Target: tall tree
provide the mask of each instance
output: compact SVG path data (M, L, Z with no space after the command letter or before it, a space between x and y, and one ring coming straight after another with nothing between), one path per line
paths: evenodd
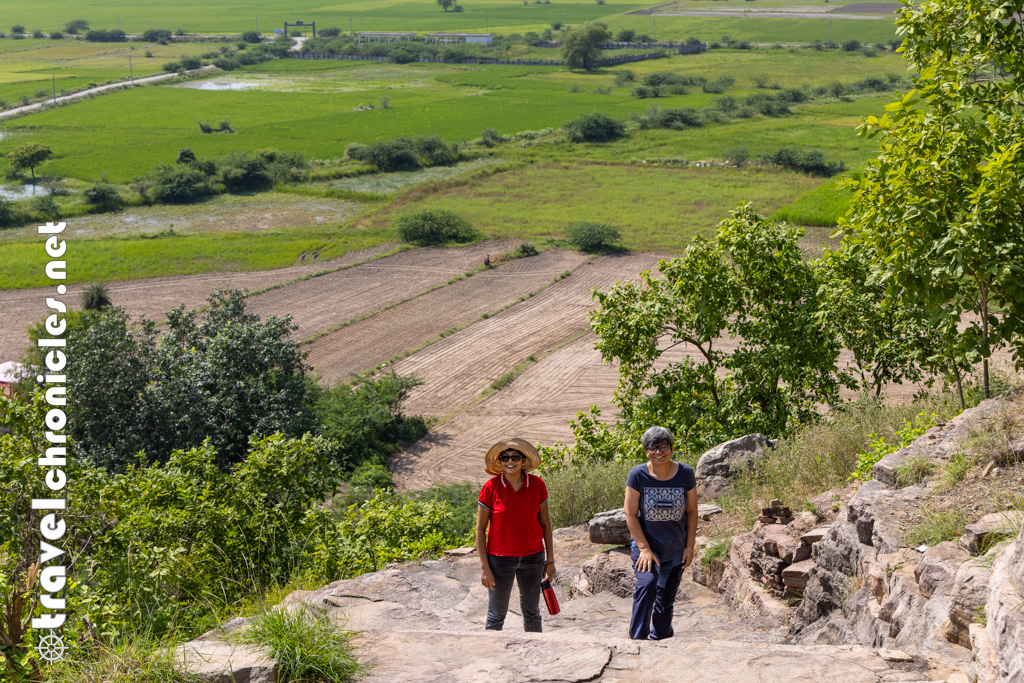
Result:
M916 89L887 107L883 118L868 117L860 129L861 135L881 137L881 152L861 177L855 177L847 183L857 190L850 221L840 221L849 245L863 252L873 264L873 281L885 285L889 301L903 297L924 305L934 328L945 331L943 353L952 369L982 362L985 396L990 394L989 359L995 348L1011 344L1018 368L1024 360L1024 234L1024 158L1024 38L1019 17L1024 13L1024 0L955 0L948 2L901 0L905 6L897 21Z
M581 69L589 69L593 67L601 55L601 46L611 41L612 36L604 22L590 22L570 32L563 40L561 51L562 57L570 68Z
M6 154L6 157L11 166L18 169L29 168L31 169L33 184L35 184L35 178L34 171L35 167L46 161L53 154L49 146L35 142L27 142L15 148Z

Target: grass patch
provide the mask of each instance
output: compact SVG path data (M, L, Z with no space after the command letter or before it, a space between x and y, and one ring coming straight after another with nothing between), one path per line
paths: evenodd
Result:
M493 381L490 387L493 391L498 391L506 387L528 368L537 361L536 355L530 355L527 359L518 365L512 370Z
M849 191L837 187L837 181L833 180L799 197L796 201L782 207L771 216L771 220L782 221L802 225L833 227L837 225L838 218L844 216L849 209L852 195Z
M552 472L541 472L549 493L549 511L553 527L558 528L579 524L592 518L594 514L622 507L624 499L626 478L629 472L637 463L631 462L608 462L568 468Z
M943 490L948 490L965 479L972 466L971 462L967 455L961 451L957 451L949 459L942 468L940 479L940 488Z
M930 506L922 506L922 518L904 534L904 542L913 547L923 545L934 546L942 542L955 540L964 534L966 525L972 521L964 512L958 509L942 509Z
M46 680L50 683L117 683L130 681L134 683L199 683L202 679L184 673L177 669L173 642L158 639L143 633L136 633L108 646L97 642L95 647L75 652L73 657L68 657L46 668Z
M703 567L709 567L713 561L725 562L728 557L732 542L732 537L723 537L711 542L701 554L700 561Z
M340 683L356 680L366 667L358 662L351 640L353 634L337 627L328 613L319 611L307 605L300 605L293 609L270 609L253 617L248 625L234 634L232 638L235 642L266 648L277 662L280 676L286 681L330 681Z
M930 476L936 471L936 465L929 457L922 455L917 455L897 466L896 471L897 481L900 487L907 487L924 482Z

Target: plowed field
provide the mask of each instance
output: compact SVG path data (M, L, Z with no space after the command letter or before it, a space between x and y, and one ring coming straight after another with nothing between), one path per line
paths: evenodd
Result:
M250 301L250 310L262 316L291 314L299 327L296 338L304 339L342 323L418 294L482 264L488 254L498 254L513 248L516 243L488 241L461 248L427 248L411 250L380 259L360 266L300 282L253 297Z
M254 291L292 280L321 271L372 258L391 249L396 245L383 245L370 249L348 253L341 257L327 261L273 270L246 272L218 273L133 280L108 283L108 290L114 305L124 306L132 317L143 315L154 320L162 320L168 311L183 303L187 309L202 307L212 291L218 288L231 288ZM28 344L27 328L48 314L45 304L45 297L54 295L53 287L0 291L0 308L3 312L3 319L0 323L0 362L19 359ZM86 285L74 285L62 299L73 309L80 308L81 293Z
M483 314L498 310L539 289L567 270L573 270L585 262L587 257L578 252L550 249L537 256L509 261L499 266L405 302L317 339L308 346L311 352L308 362L321 373L324 380L331 383L356 373L366 370L417 347L447 330L469 324Z

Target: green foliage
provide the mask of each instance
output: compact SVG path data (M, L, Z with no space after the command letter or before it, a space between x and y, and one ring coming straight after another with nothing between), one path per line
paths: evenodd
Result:
M278 432L300 435L312 425L312 412L306 405L307 384L297 344L290 339L291 317L263 319L246 311L242 292L216 290L209 298L210 306L197 324L195 312L178 308L168 313L165 333L159 335L155 323L144 319L133 329L123 308L107 311L82 328L69 331L69 339L76 349L68 361L70 432L82 457L112 471L123 471L142 450L147 461L164 461L176 449L198 446L208 439L216 450L222 468L244 457L250 436L263 436Z
M1019 1L1003 4L992 0L962 1L930 6L927 13L904 11L897 18L898 31L908 38L903 51L917 88L889 106L883 118L868 117L859 131L866 137L881 137L881 155L869 163L864 176L847 181L857 192L850 221L840 221L848 240L862 250L874 267L874 277L886 286L889 300L908 298L923 304L936 328L943 334L944 348L939 357L959 384L963 367L983 362L985 396L990 394L988 360L994 350L1010 343L1018 364L1024 356L1024 210L1019 198L1024 192L1024 144L1019 137L1024 118L1019 103L1024 92L1024 59L1012 17L1024 8ZM975 315L962 330L957 327L968 310Z
M716 540L709 544L702 552L700 558L701 564L706 567L710 566L713 561L724 562L728 557L732 542L732 538L728 537L724 537Z
M262 42L262 38L261 34L256 31L252 30L243 32L240 37L242 41L251 44L257 44Z
M606 142L622 137L625 133L625 124L621 121L601 112L595 112L588 114L584 114L577 118L564 123L562 127L565 131L569 140L573 142Z
M390 474L386 467L377 462L367 461L359 465L352 474L349 480L353 486L371 490L380 489L390 491L394 489L394 484Z
M170 30L162 29L148 29L141 35L141 40L145 42L158 42L171 40L173 35Z
M963 451L956 451L942 467L940 482L941 487L945 490L950 489L965 479L973 464Z
M935 463L929 458L923 454L919 454L909 459L897 466L896 471L896 475L897 481L900 487L907 487L924 482L935 471L936 467Z
M218 161L218 178L230 192L240 192L253 191L269 187L273 182L266 160L257 155L249 154L242 152L235 152Z
M234 642L264 648L277 663L279 675L283 681L328 681L340 683L357 680L366 667L358 662L352 642L353 633L339 629L329 613L304 604L295 609L269 609L252 617L248 625L233 634L231 638Z
M466 482L456 484L435 484L428 489L410 494L411 499L422 501L432 501L446 504L451 514L450 519L444 530L447 535L454 538L465 539L465 543L470 545L474 544L475 525L478 505L479 486Z
M106 283L100 282L96 282L89 285L82 294L82 308L86 311L94 311L109 307L113 304L112 303Z
M964 511L956 508L950 509L944 509L923 505L921 509L921 519L904 533L903 542L910 546L917 546L922 545L934 546L945 541L954 541L964 534L966 525L971 521Z
M372 164L383 172L408 171L422 167L448 164L457 161L459 157L457 147L444 142L439 136L431 136L401 137L388 141L379 141L367 146L353 145L348 148L347 155L352 159Z
M5 227L16 224L19 220L19 215L13 202L5 197L0 197L0 227Z
M781 148L775 152L761 155L762 160L785 168L821 177L831 177L846 170L845 165L840 161L828 161L821 152L815 150L807 151L791 148Z
M683 130L689 127L696 127L704 124L705 118L699 111L692 107L688 107L673 109L663 109L653 102L645 113L634 113L631 118L636 122L641 130L659 129Z
M621 235L620 230L611 224L582 221L570 224L565 230L569 243L576 249L586 252L599 252L607 249L620 239Z
M457 0L436 0L436 4L440 7L446 12L450 9L456 6Z
M94 29L88 31L85 35L85 40L92 42L127 42L127 35L124 31L117 29Z
M151 634L136 631L129 636L122 638L111 644L90 643L91 647L76 648L66 654L64 659L46 668L47 683L111 683L125 681L136 683L198 683L202 679L179 670L173 648Z
M52 195L47 194L35 197L32 201L31 208L45 219L50 219L55 220L61 217L62 213L62 209L56 200Z
M401 214L395 222L396 231L405 242L421 244L443 244L449 242L470 242L478 236L476 229L465 219L451 211L424 209L417 212Z
M619 364L620 380L614 397L631 432L656 423L670 428L678 440L697 450L745 433L760 432L776 436L790 433L797 424L817 418L816 405L838 403L838 389L843 378L835 368L840 346L815 319L820 305L814 265L804 260L797 244L802 232L794 228L773 225L744 204L722 222L714 243L699 238L678 258L659 263L660 278L645 272L642 284L621 283L606 293L594 293L600 307L591 314L591 324L599 339L596 345L605 360ZM685 342L701 353L701 363L688 356L659 369L665 349ZM718 349L714 343L724 335L737 340L737 349L731 353Z
M596 513L619 508L623 505L626 479L631 468L636 465L636 461L606 462L580 462L576 466L557 469L545 469L542 474L549 493L549 513L553 526L557 528L579 524L588 520Z
M530 242L524 242L511 251L506 253L510 259L524 258L538 255L539 251Z
M123 206L124 202L116 188L109 184L105 183L98 183L85 189L83 194L87 203L94 204L109 209L115 209Z
M586 24L568 33L562 40L561 53L562 58L571 69L590 69L601 56L601 46L609 42L612 36L604 22L595 21Z
M488 147L492 147L495 145L505 141L505 136L493 128L488 128L481 132L480 138L483 144Z
M872 467L885 456L906 447L917 438L939 423L939 416L935 413L927 414L923 411L912 418L905 421L902 427L895 432L895 438L888 438L884 435L869 434L868 437L872 440L866 449L856 455L856 468L850 475L851 479L865 481L873 478Z
M90 25L88 21L83 19L75 19L65 23L65 31L69 34L76 35L83 31L87 31Z
M22 169L27 168L31 169L33 181L35 181L34 169L52 156L52 152L49 146L40 143L32 142L28 142L22 144L8 152L5 156L10 166L16 169Z
M152 173L152 195L157 201L169 203L185 203L195 200L203 194L199 186L206 179L202 173L186 165L174 167L162 164Z

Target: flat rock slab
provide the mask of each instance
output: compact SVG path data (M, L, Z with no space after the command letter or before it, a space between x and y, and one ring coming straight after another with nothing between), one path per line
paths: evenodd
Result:
M761 683L765 681L852 683L874 683L901 672L866 648L843 646L801 646L721 641L688 642L675 639L658 642L632 641L622 638L553 633L533 634L504 632L442 633L431 631L366 631L357 639L362 659L371 666L366 683L453 683L467 681L521 683L602 681L610 683Z
M215 639L191 641L175 649L175 660L183 664L182 669L210 683L276 683L276 664L264 653L255 649L229 644Z

